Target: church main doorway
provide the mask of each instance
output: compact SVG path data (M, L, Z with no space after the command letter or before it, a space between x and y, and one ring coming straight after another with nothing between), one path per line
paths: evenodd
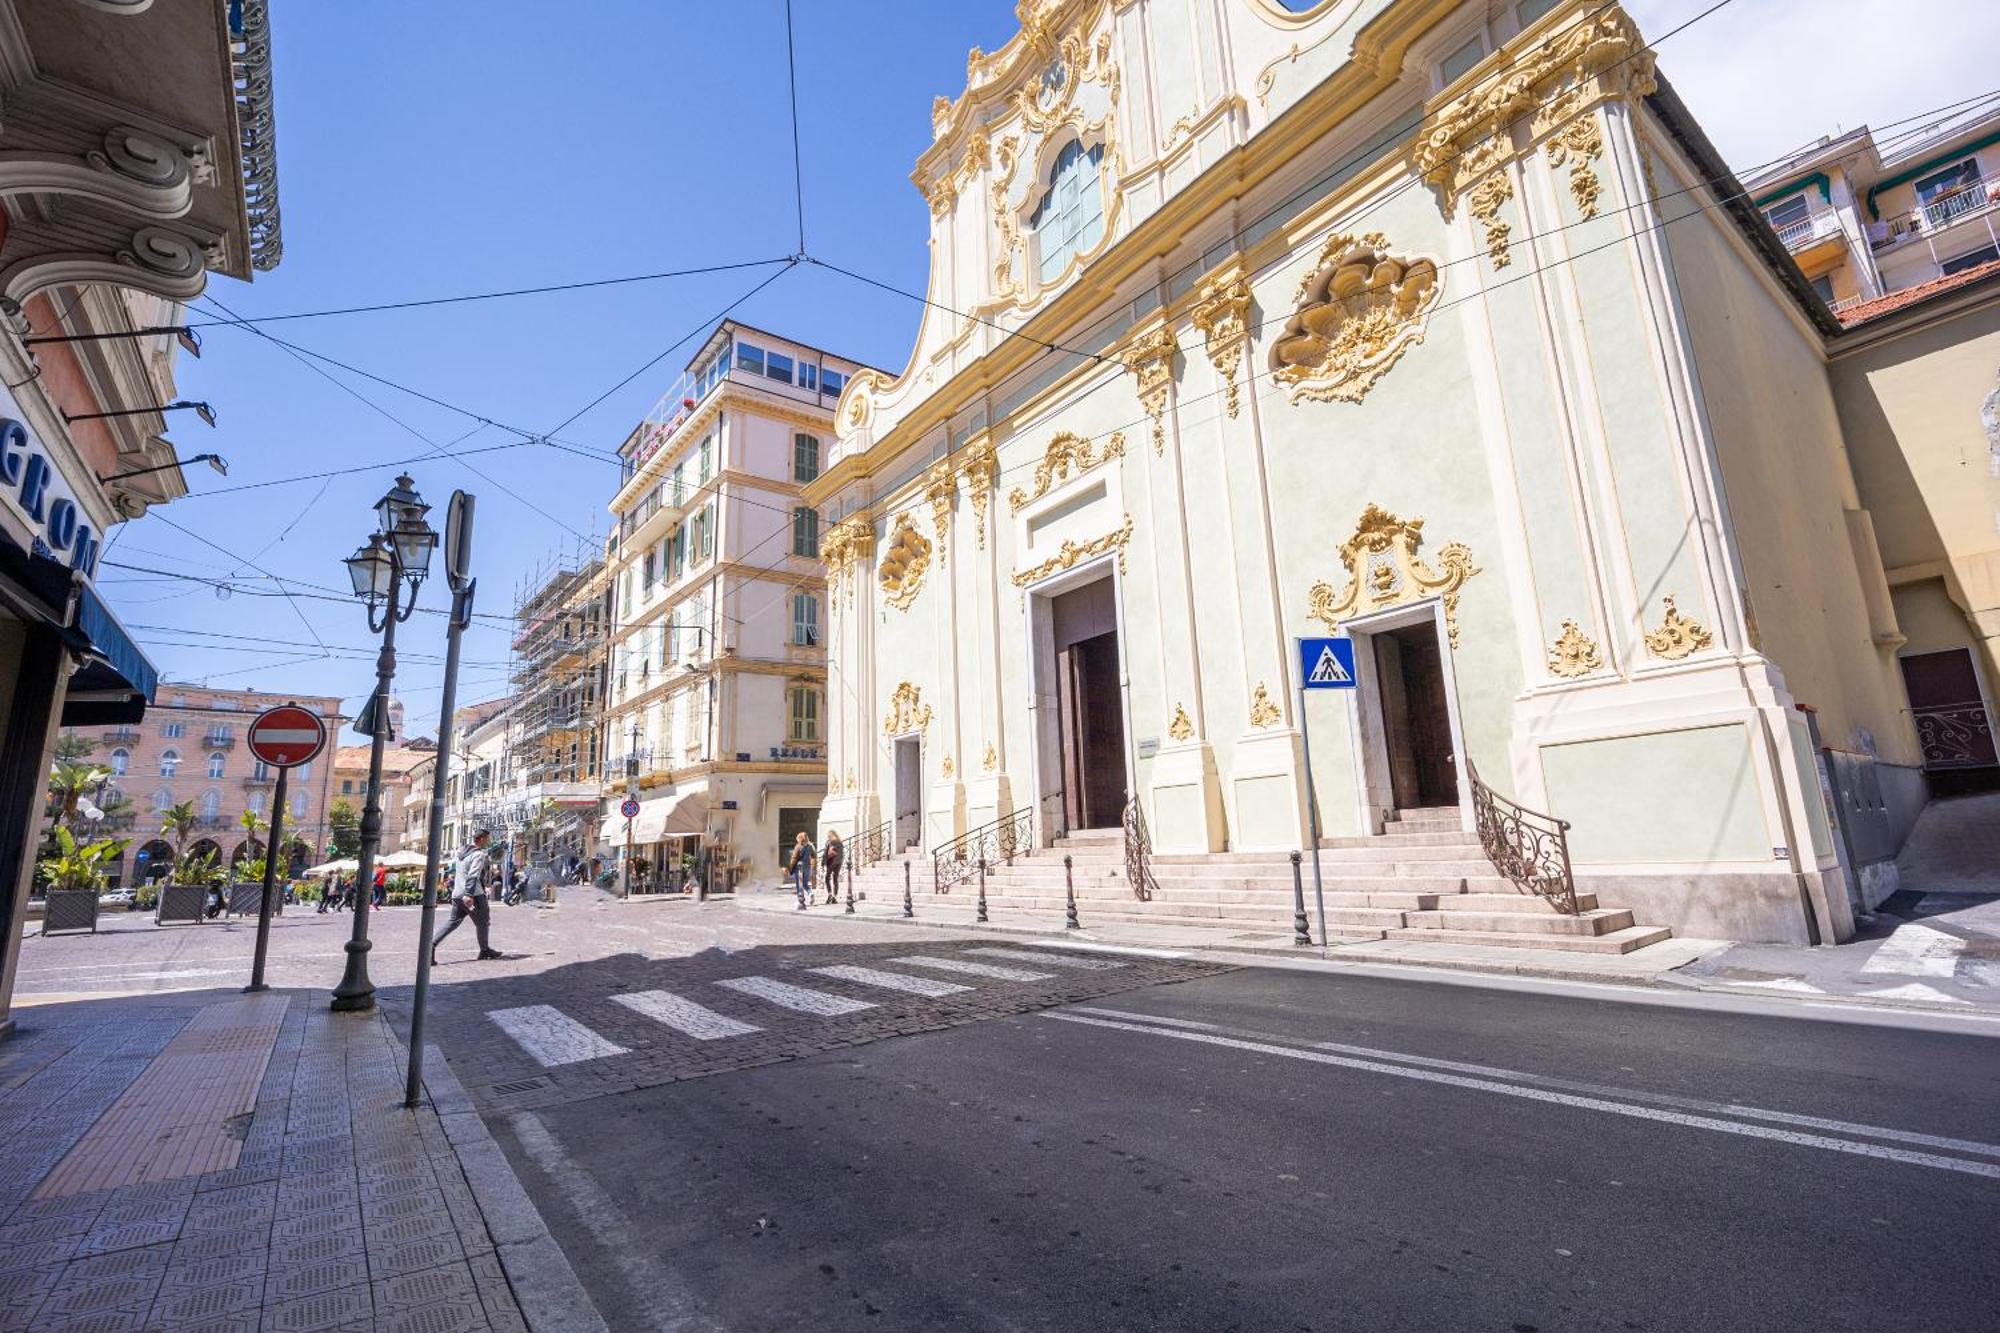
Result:
M1431 620L1370 634L1394 806L1399 810L1458 805L1459 798L1458 773L1440 639Z

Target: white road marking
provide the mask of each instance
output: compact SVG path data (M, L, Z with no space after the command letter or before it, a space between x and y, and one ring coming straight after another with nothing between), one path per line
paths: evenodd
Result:
M762 976L749 976L718 981L714 984L762 999L795 1011L826 1016L841 1015L875 1007L872 1003L792 985Z
M488 1016L545 1068L626 1053L627 1048L616 1045L551 1006L532 1005L488 1012Z
M1312 1042L1313 1049L1535 1085L1541 1087L1696 1111L1881 1139L2000 1159L2000 1145L1765 1109L1736 1103L1721 1103L1533 1074L1516 1070L1334 1042ZM1068 1011L1255 1039L1265 1035L1217 1025L1081 1004Z
M1869 999L1897 999L1932 1003L1965 1004L1965 1000L1945 993L1925 984L1913 982L1883 990L1873 990L1862 993Z
M1164 959L1176 959L1188 957L1188 953L1184 951L1106 944L1059 938L1027 941L1037 947L1056 948Z
M1092 959L1069 957L1058 954L1019 949L998 947L982 947L965 950L967 953L1086 970L1106 970L1124 967L1125 963L1102 959Z
M572 1208L634 1290L645 1297L636 1305L636 1315L652 1328L662 1331L691 1327L692 1305L686 1293L661 1290L659 1274L642 1249L631 1244L636 1224L585 1168L569 1155L535 1114L523 1111L511 1116L509 1123L519 1144L559 1189L565 1202Z
M1047 1012L1042 1016L1061 1021L1122 1030L1486 1092L1575 1108L1902 1163L2000 1179L2000 1164L1971 1161L1850 1140L1750 1124L1587 1096L1580 1096L1383 1062L1186 1030L1171 1029L1091 1017L1070 1012Z
M1965 940L1930 927L1914 923L1906 923L1897 927L1858 970L1863 974L1888 974L1906 976L1950 978L1954 975L1959 955L1967 948Z
M1013 981L1032 981L1055 979L1055 974L1028 971L1023 969L970 962L962 959L944 958L929 956L906 956L887 960L896 965L913 966Z
M705 1041L759 1032L760 1027L727 1016L669 992L653 990L612 996L611 1000L686 1035Z
M814 973L865 985L934 998L971 991L972 987L925 978L855 966L839 965L809 969Z
M1793 993L1826 994L1822 989L1800 979L1790 978L1776 978L1765 980L1728 980L1720 983L1734 989L1760 989Z

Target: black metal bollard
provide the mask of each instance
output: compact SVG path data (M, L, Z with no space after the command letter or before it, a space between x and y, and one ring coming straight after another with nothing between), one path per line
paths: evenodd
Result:
M1064 858L1066 885L1066 915L1065 930L1080 929L1073 879L1073 857L1067 853Z
M912 867L909 861L905 859L905 880L903 900L903 917L911 920L914 916L911 888Z
M985 924L989 919L988 914L986 892L986 863L982 857L978 863L978 889L976 922Z
M855 901L854 876L852 867L843 865L842 869L845 875L846 887L846 897L845 914L852 915L856 912Z
M1294 941L1295 946L1308 946L1312 943L1303 896L1301 871L1302 853L1295 851L1290 856L1294 882Z

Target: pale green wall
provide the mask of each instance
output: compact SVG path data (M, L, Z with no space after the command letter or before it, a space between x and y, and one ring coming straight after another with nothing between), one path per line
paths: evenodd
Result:
M1742 724L1725 725L1542 747L1541 758L1551 806L1571 820L1570 849L1575 863L1625 864L1767 860L1774 840L1764 821L1749 736Z

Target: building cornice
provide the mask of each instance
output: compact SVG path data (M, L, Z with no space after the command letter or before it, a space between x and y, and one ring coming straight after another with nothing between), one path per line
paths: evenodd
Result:
M620 517L669 471L672 464L684 458L689 447L697 443L721 412L733 408L833 437L834 417L832 408L808 408L796 402L729 378L722 381L677 428L672 437L645 460L609 502L610 513Z

